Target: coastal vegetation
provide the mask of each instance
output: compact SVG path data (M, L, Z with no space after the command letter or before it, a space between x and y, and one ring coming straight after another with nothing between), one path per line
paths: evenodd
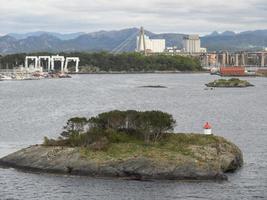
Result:
M57 139L51 139L45 138L43 145L34 145L16 152L0 159L0 166L12 167L25 170L78 175L109 177L122 177L122 178L143 180L150 179L164 179L179 180L183 179L198 180L216 179L223 180L227 179L225 172L235 171L242 166L243 162L242 153L238 147L232 143L221 137L213 135L176 133L172 132L176 122L171 115L167 113L159 111L147 111L141 112L132 110L124 111L115 110L103 113L89 119L82 117L76 117L69 119L64 127L60 137Z
M105 52L92 53L80 52L76 52L72 53L60 53L60 55L71 57L79 57L80 59L81 73L89 73L112 72L144 72L167 71L199 71L202 69L199 61L193 58L180 56L158 55L145 56L139 53L132 53L112 54ZM0 62L1 68L7 68L12 69L12 68L24 65L24 59L27 54L14 54L0 57ZM44 55L52 55L52 53L34 53L30 54L35 56ZM70 70L75 71L74 63L70 63Z
M214 81L207 84L205 85L208 87L246 87L255 86L253 85L247 81L245 80L241 80L237 78L233 78L229 79L219 79Z
M132 110L123 111L115 110L108 112L102 113L95 117L87 119L83 117L77 117L69 119L64 127L60 137L56 140L45 138L44 145L61 146L78 146L87 147L100 150L106 148L108 144L115 143L134 142L146 144L155 143L160 141L167 135L169 131L172 131L175 124L175 121L170 114L159 111L146 111L144 112Z
M164 157L170 159L175 158L175 154L180 154L184 155L197 156L191 147L195 145L204 147L208 145L212 145L216 148L218 148L221 141L228 142L220 137L212 135L173 133L173 129L176 122L170 114L159 111L144 111L144 112L132 110L123 111L115 110L108 112L102 113L95 117L92 117L88 119L83 117L76 117L69 119L63 129L63 131L58 139L49 139L45 136L43 146L79 147L82 155L102 161L117 158L123 158L135 155L141 155L146 156L150 155L156 159L160 159Z

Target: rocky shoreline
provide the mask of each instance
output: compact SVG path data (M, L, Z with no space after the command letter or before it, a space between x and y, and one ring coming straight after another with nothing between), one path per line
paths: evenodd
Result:
M238 147L231 143L225 142L216 145L218 146L210 145L205 147L197 146L192 146L191 148L193 155L185 155L177 154L173 160L167 160L163 158L155 159L153 156L135 155L125 158L111 158L107 160L98 160L84 154L82 148L74 147L49 147L41 145L34 145L11 154L1 159L0 160L0 166L5 167L11 167L17 169L33 172L38 172L63 174L98 177L111 177L124 178L138 180L152 180L156 179L163 180L227 180L226 172L233 172L242 166L243 162L243 158L242 153Z
M245 80L241 80L236 78L232 78L228 80L224 79L215 80L215 81L205 84L207 87L212 87L216 88L214 87L225 88L241 88L250 87L254 87L254 85Z

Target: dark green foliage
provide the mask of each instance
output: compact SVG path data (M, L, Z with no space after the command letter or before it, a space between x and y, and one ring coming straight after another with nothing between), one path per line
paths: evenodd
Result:
M59 53L62 55L71 57L75 56L79 57L81 61L80 64L82 72L95 72L99 71L108 72L112 71L125 72L142 72L165 71L196 71L201 70L200 62L196 59L192 58L179 56L161 55L157 55L145 56L141 54L137 53L133 53L111 54L105 52L95 53L77 52L72 53ZM20 65L24 65L24 59L27 54L15 54L11 55L0 57L0 63L2 68L12 68ZM30 55L51 55L51 53L34 53ZM70 63L70 72L75 70L74 63Z
M173 130L175 122L175 121L171 115L167 113L165 113L158 111L147 111L138 116L137 121L137 130L138 130L144 134L145 141L148 143L152 140L154 142L158 141L159 140L163 137L166 132Z
M85 127L87 123L87 119L83 117L82 118L78 117L74 117L76 118L72 118L68 120L66 126L64 126L64 130L61 134L62 137L69 137L73 135L73 136L75 135L79 135L80 133L84 133L86 127Z
M44 145L51 146L58 144L62 146L86 146L91 147L94 149L99 149L106 148L109 143L120 143L133 141L137 142L154 143L162 139L170 131L172 131L175 124L175 121L170 114L159 111L149 111L141 112L132 110L124 111L115 110L108 112L102 113L95 117L89 119L77 117L69 119L61 135L63 138L56 140L45 138Z
M241 80L237 78L233 78L229 79L219 79L214 81L207 84L205 85L208 87L248 87L253 86L252 84L245 80Z
M115 110L107 113L103 113L94 118L89 119L91 126L97 127L104 130L111 129L116 131L120 131L131 132L135 134L140 133L139 135L143 135L144 140L148 143L152 140L154 142L158 140L168 131L172 131L175 121L172 116L166 113L159 111L153 111L139 112L131 110L127 111L119 111Z
M54 139L50 139L46 137L44 137L44 140L43 145L48 146L68 146L70 145L69 140L66 140L60 137L56 140Z

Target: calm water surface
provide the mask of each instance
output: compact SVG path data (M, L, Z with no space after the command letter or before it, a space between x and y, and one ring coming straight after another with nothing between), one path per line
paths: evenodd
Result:
M267 199L267 78L246 78L257 87L251 88L230 88L210 90L204 90L204 84L217 78L206 74L184 74L180 75L172 74L158 75L152 74L144 75L85 75L75 76L71 79L64 79L33 81L0 82L0 157L8 154L28 145L42 142L43 136L57 137L68 118L79 115L90 117L104 111L108 111L114 109L161 110L171 113L177 121L176 132L202 132L202 127L205 121L211 121L214 133L225 137L237 144L243 150L245 163L243 168L236 173L229 175L229 181L221 182L203 181L205 182L165 181L142 182L113 179L99 179L84 177L62 176L43 174L34 174L17 171L13 169L0 169L0 199L95 199L134 199L138 200L143 199L153 200L174 199ZM145 85L163 85L169 87L165 89L139 88Z

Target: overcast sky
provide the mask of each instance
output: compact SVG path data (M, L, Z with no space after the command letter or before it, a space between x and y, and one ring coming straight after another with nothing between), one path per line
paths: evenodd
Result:
M53 31L65 33L72 32L89 32L101 30L113 30L131 27L138 27L142 25L148 30L159 33L165 32L186 33L196 33L203 34L211 32L215 30L219 31L230 30L238 32L246 30L267 29L267 0L0 0L0 34L4 34L12 32L28 32L40 30L43 31Z

